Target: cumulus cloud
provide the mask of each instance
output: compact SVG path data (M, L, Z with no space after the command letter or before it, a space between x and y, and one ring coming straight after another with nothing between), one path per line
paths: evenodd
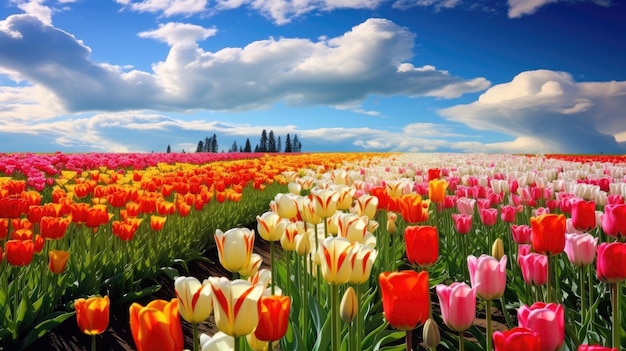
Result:
M117 3L133 11L155 13L161 13L166 17L178 15L191 15L205 12L207 4L207 0L145 0L134 2L130 0L116 0Z
M596 82L576 82L569 73L546 70L521 72L510 82L496 85L487 90L475 102L443 109L438 112L450 120L461 122L474 129L495 131L516 137L514 142L492 145L500 149L518 150L525 153L528 148L539 149L543 152L596 153L624 152L624 146L619 142L626 131L626 81Z
M450 98L486 89L491 84L484 78L464 79L432 66L416 67L406 61L411 59L415 35L407 30L386 19L369 19L340 36L313 41L299 38L272 38L253 42L243 47L232 47L213 52L202 50L195 41L214 35L216 30L178 23L166 24L153 31L144 32L140 35L171 43L171 48L165 60L153 64L153 72L127 70L123 67L91 60L91 49L71 34L41 22L34 16L24 14L10 16L0 23L0 46L7 49L0 52L0 67L19 74L20 78L51 91L69 112L90 111L118 111L130 109L193 110L244 110L262 108L278 102L302 106L356 104L371 95L388 96L396 95L427 96Z

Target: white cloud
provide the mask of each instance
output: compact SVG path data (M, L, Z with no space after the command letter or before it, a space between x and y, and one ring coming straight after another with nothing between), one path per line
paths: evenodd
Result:
M508 0L508 7L509 5L508 16L510 18L517 18L535 13L539 8L551 3L573 1L571 0ZM594 3L599 6L611 6L611 0L573 0L576 1L589 1Z
M191 24L172 22L164 24L160 24L158 29L140 32L138 37L156 39L164 42L171 46L192 44L196 42L204 40L216 34L217 30L216 28L205 28L201 26Z
M516 141L508 146L503 144L495 145L500 148L516 148L534 145L538 148L547 148L542 152L579 152L584 153L619 152L624 150L615 137L626 132L626 119L623 111L626 111L626 81L618 82L576 82L568 73L545 70L521 72L511 82L495 85L485 92L474 103L446 108L439 111L441 115L451 120L463 123L472 128L499 132L517 137Z
M25 12L25 13L33 16L39 19L43 23L47 25L52 25L52 9L49 7L42 4L46 1L44 0L31 0L27 1L19 0L9 0L16 4L18 8Z
M166 60L153 64L153 72L127 70L121 66L91 61L91 49L71 35L54 27L45 25L30 15L13 15L0 22L0 46L7 49L0 52L0 67L12 72L19 72L20 77L34 86L44 87L56 96L66 110L73 112L136 109L193 110L197 109L238 111L266 107L278 102L300 106L357 104L372 95L385 96L401 95L449 98L486 89L490 84L484 77L466 80L430 66L415 68L407 62L412 56L415 34L386 19L370 19L354 27L343 35L314 42L308 39L292 38L272 38L253 42L243 47L224 48L215 52L204 51L195 41L213 35L216 30L178 23L166 24L153 31L143 32L142 36L165 41L172 45ZM14 33L19 33L22 37L17 39Z
M115 0L120 4L134 11L140 12L161 13L167 17L177 15L191 15L206 12L207 0L145 0L137 2L133 2L129 0Z
M423 7L433 7L437 11L443 8L451 8L455 7L461 3L461 0L396 0L393 5L394 8L405 9L418 6Z

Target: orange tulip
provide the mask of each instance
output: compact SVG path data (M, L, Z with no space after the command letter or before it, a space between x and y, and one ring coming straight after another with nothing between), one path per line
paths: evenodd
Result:
M405 228L405 237L407 258L410 263L419 265L420 267L425 268L432 266L438 260L439 238L438 233L436 228L431 226L410 226Z
M441 179L433 179L428 182L428 196L431 201L436 203L440 203L444 202L448 185L448 181Z
M276 295L272 296L261 297L260 304L261 305L259 322L254 333L259 340L266 341L274 341L278 340L284 336L287 329L291 303L291 298L288 296L278 296Z
M557 255L564 251L566 240L566 218L564 214L544 214L538 217L531 217L531 240L532 246L535 252L548 255Z
M24 266L29 264L32 260L34 252L34 245L32 241L28 240L8 240L5 244L5 253L8 263L14 266Z
M108 296L101 297L95 296L87 299L80 298L75 301L74 307L76 311L77 324L80 330L87 335L97 335L102 333L107 329L109 322L109 316L110 302Z
M379 281L381 289L383 309L385 319L395 328L401 330L411 330L425 323L428 318L430 302L430 295L428 279L428 274L426 271L418 272L411 270L405 270L396 272L384 272L380 274Z
M70 256L70 253L66 251L56 250L49 250L49 268L51 272L55 274L59 274L64 271Z
M402 196L398 199L398 203L402 216L407 223L417 223L427 221L429 214L428 210L430 202L430 200L423 200L420 194L413 193Z
M184 346L184 341L178 309L178 299L174 298L168 302L164 300L153 300L144 307L137 303L133 303L129 308L130 316L130 327L133 338L138 351L151 351L155 350L164 351L182 351Z
M151 229L155 231L159 231L162 230L166 221L167 217L164 217L153 215L151 216L150 217L150 225Z

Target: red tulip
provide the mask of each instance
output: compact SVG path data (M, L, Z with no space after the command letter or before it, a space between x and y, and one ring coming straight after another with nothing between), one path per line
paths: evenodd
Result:
M565 244L566 222L566 217L562 214L542 214L541 216L535 217L531 217L531 242L535 252L550 255L557 255L564 251Z
M34 252L34 245L32 241L28 240L8 240L5 244L5 253L8 263L14 266L24 266L29 264L32 260Z
M596 227L596 216L595 211L596 205L594 201L586 201L582 199L578 199L573 201L572 202L572 207L571 216L572 224L576 230L582 231L586 232Z
M614 237L626 236L626 204L620 204L610 205L610 204L605 206L604 210L604 214L602 216L602 223L601 223L603 231L608 235Z
M416 264L423 268L431 267L437 261L439 252L439 236L436 228L431 226L409 226L405 228L406 253L408 261L412 264Z
M473 219L473 216L468 214L456 214L456 213L451 215L454 222L455 228L457 232L457 233L462 235L467 234L471 231Z
M597 275L600 280L610 283L615 283L623 281L626 277L626 243L614 242L610 243L601 243L597 249Z
M577 348L577 351L620 351L616 348L607 347L596 345L583 345L585 344L581 345Z
M509 205L505 205L500 207L501 215L501 219L503 222L510 223L515 223L516 219L517 209L517 207Z
M389 324L395 328L401 330L411 330L425 323L428 318L430 302L430 294L428 280L428 274L426 271L418 272L411 270L404 270L397 272L384 272L380 274L379 279L381 290L384 315Z
M154 350L165 351L181 351L184 347L184 341L178 309L178 299L174 298L169 301L162 300L154 300L143 306L137 303L133 303L129 308L130 318L130 327L133 338L138 351L150 351Z
M65 234L68 227L71 222L71 217L55 217L45 216L41 218L40 225L40 234L44 239L55 240L61 239Z
M493 334L493 338L495 351L542 351L540 339L538 334L527 328L517 327L507 331L495 331Z
M278 340L284 336L287 330L291 303L291 298L288 296L277 296L268 296L260 298L260 319L254 333L257 339L264 341L274 341Z
M479 210L479 215L483 225L490 227L495 225L497 222L497 218L498 210L494 208L487 208Z

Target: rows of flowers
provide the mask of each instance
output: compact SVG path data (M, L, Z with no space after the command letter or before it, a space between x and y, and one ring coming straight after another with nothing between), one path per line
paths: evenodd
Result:
M217 244L220 264L233 274L229 277L190 277L166 270L150 273L170 273L177 294L170 301L156 300L145 306L135 303L130 306L130 327L137 350L272 350L277 342L283 350L407 350L420 344L432 348L484 350L617 350L624 346L622 335L626 327L620 312L624 308L622 283L626 278L626 204L626 164L620 157L573 159L501 155L421 154L390 155L385 158L348 157L346 153L321 166L309 161L273 174L287 185L273 194L256 216L256 230L231 222L221 223L204 233ZM124 299L123 291L136 291L99 284L100 291L61 294L71 297L80 329L94 338L105 330L110 300ZM180 257L181 237L196 237L198 232L179 229L189 223L180 215L180 221L161 233L176 232L171 240L157 246L167 258ZM7 312L8 330L15 314L20 319L22 287L18 266L10 263L11 277L5 285L16 313ZM139 267L152 247L149 238L126 250ZM254 241L269 241L271 261L266 267L253 252ZM219 331L216 335L198 335L198 324L214 322ZM181 323L193 324L193 344L184 345ZM133 270L108 274L128 284L136 283ZM88 253L106 253L90 238L78 248ZM501 325L494 331L493 314L504 316ZM19 224L12 221L7 233L17 232ZM102 256L84 262L109 261L112 257ZM97 292L103 297L73 300ZM61 240L45 240L47 246L65 242ZM417 327L422 331L420 340L413 340ZM119 247L109 247L110 252L125 252ZM484 329L477 322L477 316L486 321ZM170 200L176 209L176 191ZM86 275L85 284L98 275ZM11 249L5 242L7 262ZM85 265L76 272L89 271ZM141 174L130 170L133 178Z
M74 315L76 301L95 295L107 296L108 301L118 304L129 303L159 290L160 286L155 278L161 275L175 277L186 271L189 260L204 259L203 252L213 244L213 234L216 229L253 221L277 192L286 190L284 173L306 168L321 172L341 166L344 160L370 158L373 154L319 154L283 156L227 154L202 155L186 154L57 154L0 154L0 268L0 349L23 349L47 332Z

